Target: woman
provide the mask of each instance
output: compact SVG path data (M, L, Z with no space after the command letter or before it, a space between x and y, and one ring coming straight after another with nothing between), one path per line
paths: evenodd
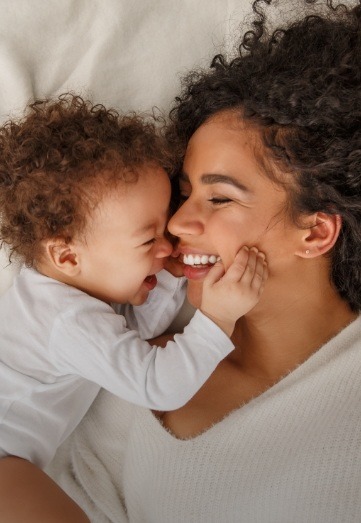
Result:
M169 231L180 240L174 254L174 271L180 269L188 279L188 298L197 307L202 282L210 267L201 265L193 256L216 254L227 268L241 245L255 245L266 254L269 265L269 279L259 304L238 323L234 336L236 349L221 363L206 384L185 407L173 412L155 413L121 404L105 393L100 395L85 419L59 455L52 474L94 521L180 523L246 523L357 522L361 513L361 390L359 377L361 370L361 177L361 64L361 5L352 10L331 8L323 17L303 17L299 22L268 36L258 0L253 8L259 13L254 30L245 34L237 57L229 62L217 55L210 70L191 75L173 111L169 138L184 159L179 188L184 202L169 223Z
M361 5L351 11L341 8L325 16L307 18L266 39L262 18L253 33L247 34L240 48L240 55L231 62L216 56L211 70L190 76L172 114L171 140L186 152L180 179L180 192L184 202L168 224L169 231L179 239L176 255L188 280L188 298L194 306L198 305L202 282L209 269L195 260L195 256L215 254L228 268L241 244L255 245L266 254L269 265L269 279L259 304L238 323L234 336L235 350L221 363L205 385L184 408L155 416L140 413L130 430L123 474L125 504L131 522L286 522L357 522L361 516L361 389L360 385L361 357L361 179Z

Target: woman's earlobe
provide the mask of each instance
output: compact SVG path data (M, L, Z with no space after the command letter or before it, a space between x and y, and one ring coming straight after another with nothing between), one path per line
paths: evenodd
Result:
M312 224L307 228L303 230L304 234L301 240L301 247L296 251L296 255L303 258L313 258L326 253L332 249L336 242L342 226L342 219L340 215L336 214L328 214L321 212L317 212L309 218L312 219Z

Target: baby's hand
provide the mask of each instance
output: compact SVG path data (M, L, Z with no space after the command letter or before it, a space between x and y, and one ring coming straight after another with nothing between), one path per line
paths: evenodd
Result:
M237 320L255 306L263 290L265 282L268 276L267 265L264 254L260 252L254 246L250 249L243 247L237 254L233 263L225 273L222 263L217 263L210 271L204 281L202 300L200 310L213 321L229 336L233 333L234 327Z

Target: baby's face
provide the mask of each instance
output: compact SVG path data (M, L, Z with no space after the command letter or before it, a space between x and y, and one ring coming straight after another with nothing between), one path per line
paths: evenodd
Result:
M163 237L167 222L171 188L167 174L162 168L149 167L143 169L138 181L134 183L121 184L106 195L97 207L90 221L85 241L79 241L76 247L80 264L79 287L89 294L106 302L129 303L136 305L143 303L157 283L155 274L164 268L165 259L172 252L172 245Z

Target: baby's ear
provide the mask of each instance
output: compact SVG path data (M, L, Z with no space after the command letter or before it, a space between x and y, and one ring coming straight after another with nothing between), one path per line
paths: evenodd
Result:
M322 212L318 212L306 219L310 221L308 227L303 229L303 234L300 242L300 246L295 254L304 258L313 258L326 253L332 249L336 242L341 230L342 222L341 216L337 214L327 214Z
M74 276L78 274L79 270L79 264L76 249L72 243L67 243L64 238L53 238L46 241L45 248L47 260L52 266L54 268L69 276Z

